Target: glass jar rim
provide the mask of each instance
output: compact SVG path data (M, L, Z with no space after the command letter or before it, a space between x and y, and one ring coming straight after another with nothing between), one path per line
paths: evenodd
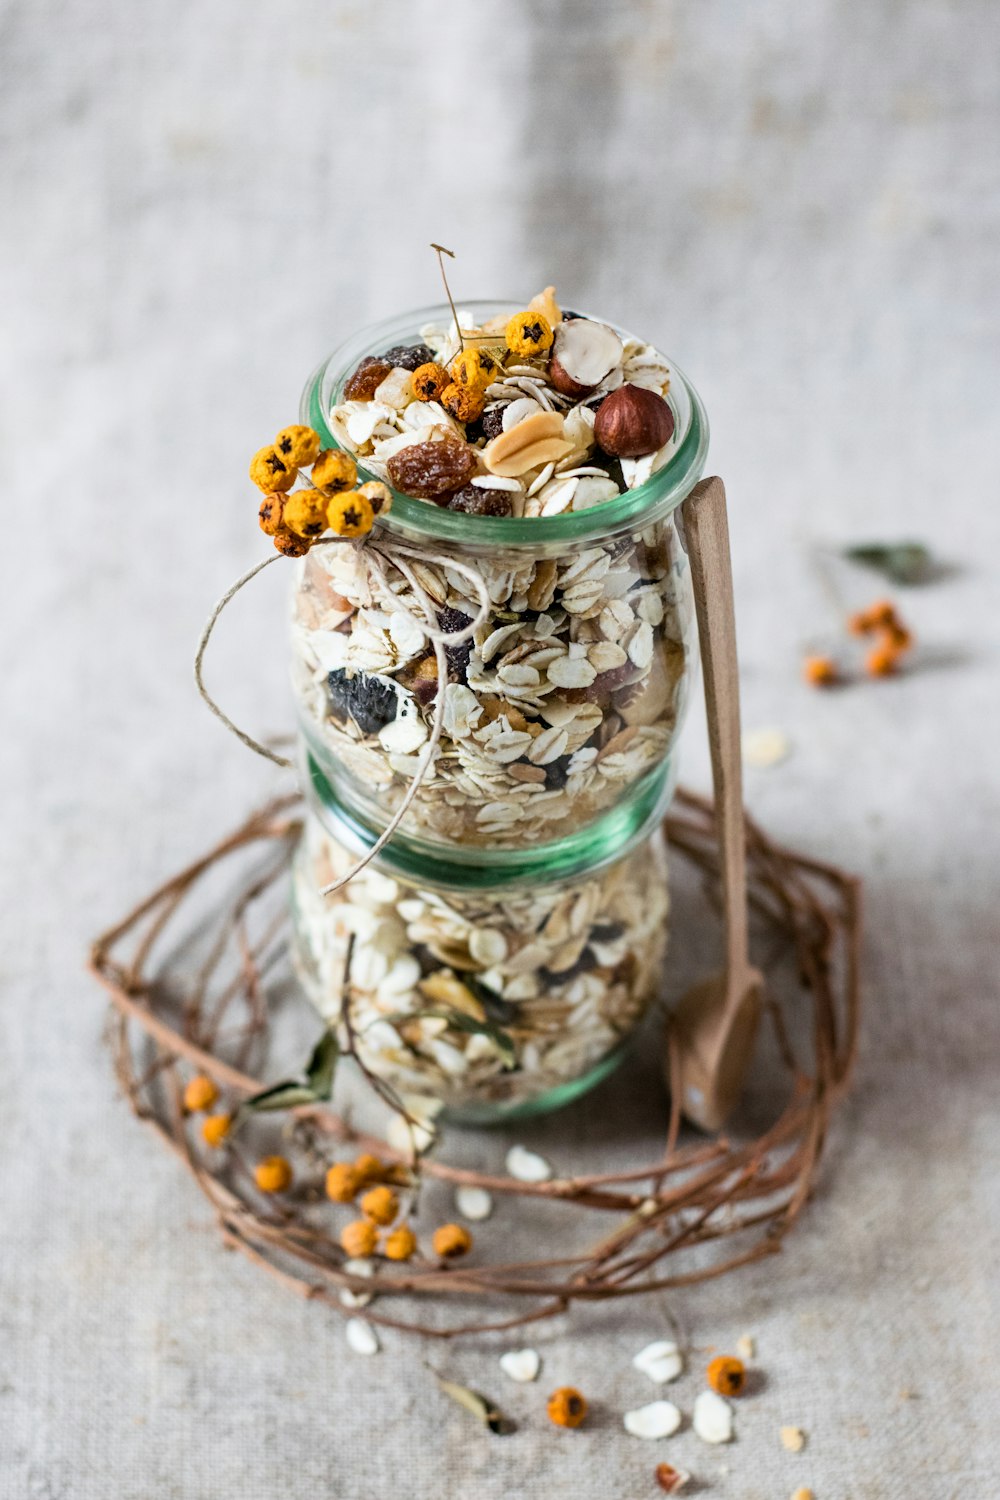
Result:
M636 786L636 796L626 805L615 807L575 836L561 841L558 852L549 844L510 849L467 845L429 847L398 829L371 864L378 872L451 891L507 889L538 883L544 884L592 875L625 858L642 845L662 822L676 787L676 756L669 756ZM312 755L304 748L301 781L305 789L306 803L328 835L354 855L365 855L378 839L379 831L339 796Z
M534 552L549 545L578 544L649 526L672 512L685 499L704 471L709 439L707 414L696 389L681 369L668 360L672 383L667 398L675 417L676 451L645 483L585 510L548 517L476 517L471 525L469 517L394 490L392 512L378 524L411 538L490 549L529 546ZM323 448L340 446L327 424L330 410L339 398L346 380L363 357L392 343L419 337L420 328L443 319L451 321L450 307L443 302L406 312L364 327L341 343L318 367L305 386L301 402L301 420L319 432ZM524 303L499 299L463 301L461 311L471 311L478 325L501 313L514 314ZM358 461L359 481L381 478ZM611 323L623 338L635 336Z

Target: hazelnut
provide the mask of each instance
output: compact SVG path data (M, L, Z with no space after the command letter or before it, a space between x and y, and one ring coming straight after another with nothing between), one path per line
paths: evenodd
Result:
M636 458L656 451L670 439L674 430L674 414L664 398L652 390L626 383L607 396L598 409L594 429L596 440L603 452L610 456L621 458Z
M557 390L576 399L589 395L622 359L623 347L620 337L609 325L586 318L577 318L556 325L552 353L548 367L549 378Z

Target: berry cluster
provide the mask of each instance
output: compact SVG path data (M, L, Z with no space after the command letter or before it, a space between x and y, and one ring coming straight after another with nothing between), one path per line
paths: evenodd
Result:
M249 476L264 494L259 510L260 528L272 538L278 551L293 558L305 555L313 541L328 531L345 538L355 538L368 534L377 515L388 513L393 498L387 485L375 480L357 487L357 466L352 456L335 448L321 451L319 435L308 425L292 425L281 430L272 444L259 449L250 463ZM306 487L293 491L292 487L300 477Z

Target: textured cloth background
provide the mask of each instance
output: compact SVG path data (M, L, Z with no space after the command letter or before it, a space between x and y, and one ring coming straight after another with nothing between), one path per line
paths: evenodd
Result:
M3 633L0 1123L0 1496L234 1500L648 1495L659 1457L694 1468L706 1494L776 1500L809 1483L820 1500L940 1500L997 1494L998 966L998 867L997 484L998 102L1000 25L993 0L761 0L760 4L574 0L238 0L1 0ZM655 338L701 386L714 424L712 463L730 489L747 728L778 726L793 743L783 766L748 773L749 805L775 835L864 873L868 880L867 1015L858 1086L834 1133L823 1187L782 1259L669 1301L697 1351L755 1333L766 1388L739 1409L739 1442L708 1450L690 1433L650 1446L624 1435L618 1414L654 1394L629 1357L666 1327L662 1303L592 1310L534 1337L547 1362L539 1388L506 1388L489 1341L429 1352L458 1378L502 1394L522 1425L515 1438L492 1439L432 1392L419 1345L388 1337L378 1359L350 1355L337 1317L294 1300L220 1247L198 1194L116 1097L102 1037L103 1000L81 970L88 938L275 787L271 772L231 742L195 701L189 656L210 602L261 551L245 469L249 453L294 412L305 375L347 328L439 294L429 240L456 248L455 293L523 297L555 279L564 297ZM946 578L902 600L921 645L915 668L897 681L820 696L798 683L800 652L837 621L809 559L813 543L886 535L926 537L949 565ZM266 731L286 723L281 569L273 569L221 629L210 674L237 718ZM580 1150L647 1153L662 1134L663 1099L652 1081L641 1111L619 1086L531 1134L559 1162ZM549 1431L540 1410L548 1388L577 1381L598 1403L593 1424L576 1434ZM696 968L689 905L675 922L673 987ZM687 733L687 780L706 784L698 723ZM807 1451L792 1459L777 1441L782 1421L808 1429ZM869 602L878 582L848 582L843 605ZM506 1144L490 1135L461 1148L490 1161ZM670 1391L689 1412L697 1375Z

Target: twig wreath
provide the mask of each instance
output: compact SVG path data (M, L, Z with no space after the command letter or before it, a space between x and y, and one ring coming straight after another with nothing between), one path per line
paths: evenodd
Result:
M113 1001L112 1037L117 1075L134 1111L177 1153L212 1206L223 1239L292 1290L349 1316L340 1293L375 1293L381 1299L364 1314L370 1322L442 1338L518 1326L562 1313L574 1303L639 1295L714 1278L777 1252L797 1221L815 1181L831 1114L845 1092L856 1053L859 1018L860 883L846 872L777 845L746 818L750 902L767 932L796 963L800 988L788 996L769 986L764 1007L792 1084L778 1116L758 1138L738 1143L723 1136L682 1141L678 1091L674 1088L664 1150L657 1160L622 1171L532 1182L452 1166L439 1154L406 1154L356 1130L329 1106L288 1095L297 1178L308 1190L277 1205L257 1192L238 1138L207 1150L184 1107L184 1076L193 1068L238 1103L261 1095L263 1085L247 1069L275 1023L267 1000L287 944L284 908L261 919L262 899L284 879L300 826L297 797L290 796L265 807L214 848L163 884L93 945L90 967ZM348 1141L379 1156L407 1189L427 1178L515 1197L549 1199L567 1213L609 1213L614 1221L585 1252L518 1261L488 1260L484 1241L473 1260L456 1264L431 1256L397 1264L377 1258L370 1279L352 1273L334 1227L314 1211L334 1144ZM681 790L664 825L670 847L713 885L719 873L712 802ZM228 902L209 933L208 956L194 979L179 972L184 933L179 911L186 897L198 894L222 866L231 883ZM399 1297L458 1305L463 1311L446 1327L390 1310ZM790 1023L796 1007L810 1023L808 1056L796 1055ZM465 1311L477 1301L510 1308L495 1318ZM340 1050L351 1053L349 1033Z

